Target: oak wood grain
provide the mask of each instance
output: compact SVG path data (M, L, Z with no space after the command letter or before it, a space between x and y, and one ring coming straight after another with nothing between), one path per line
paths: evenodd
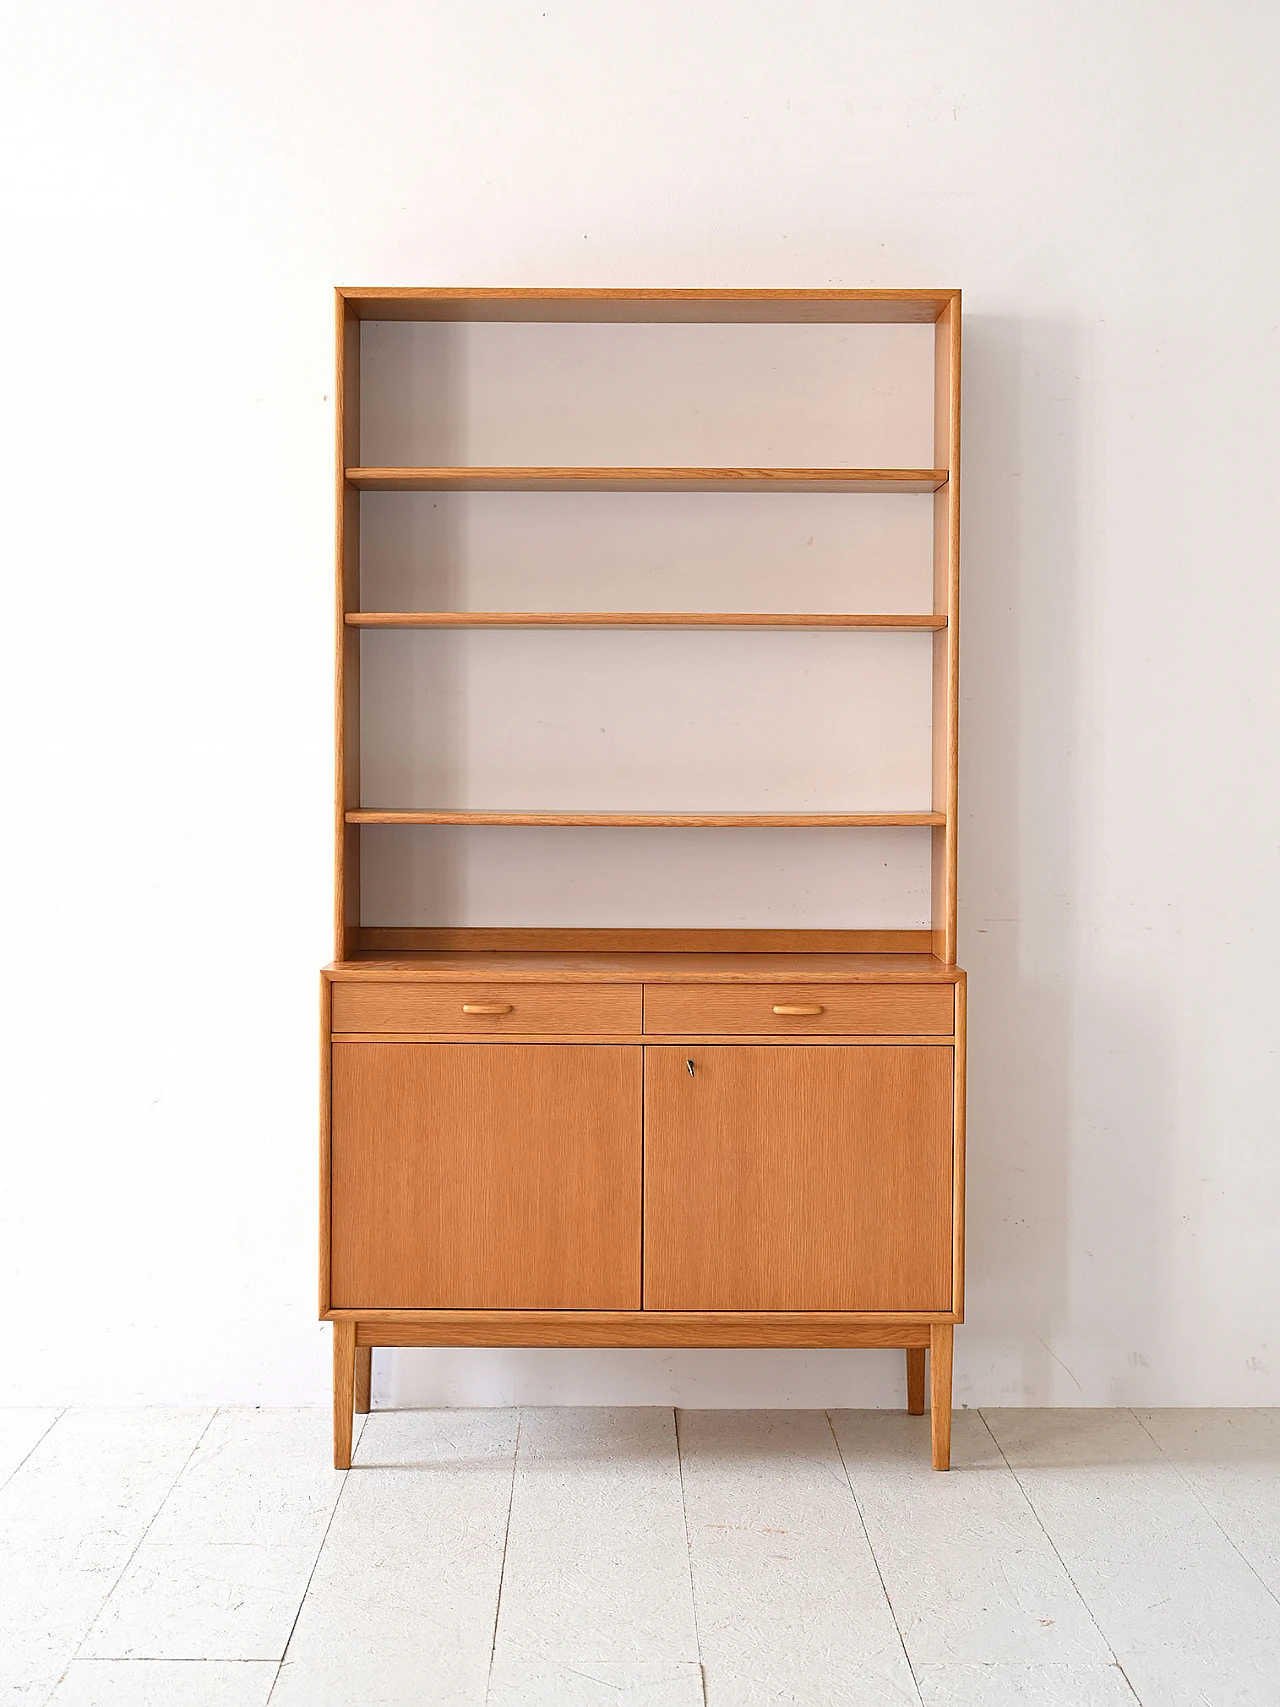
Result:
M863 1321L854 1316L834 1313L793 1313L513 1311L451 1311L423 1312L398 1318L361 1316L356 1324L357 1343L375 1346L526 1346L599 1347L649 1346L668 1347L926 1347L931 1339L928 1319L904 1317L894 1321Z
M425 1308L638 1308L640 1300L641 1134L641 1050L635 1046L339 1043L333 1044L332 1189L332 1286L334 1306Z
M907 1410L910 1415L923 1415L925 1407L926 1371L926 1361L925 1348L907 1348L906 1358Z
M827 952L931 955L933 938L929 929L878 930L808 929L739 929L540 927L364 927L359 934L357 953L440 950L589 952L602 953L648 952L652 953L753 951L772 954L787 952Z
M508 628L753 628L757 627L892 630L938 630L946 627L946 615L910 614L691 612L394 612L347 611L345 623L358 627L403 629L422 628L469 629Z
M826 1035L951 1035L954 1028L954 998L952 985L712 985L655 984L645 987L644 1028L646 1033Z
M726 1045L693 1049L647 1046L645 1053L645 1308L659 1310L941 1310L950 1308L952 1245L952 1050L949 1046L815 1048Z
M935 327L934 458L948 467L951 478L934 498L934 609L948 616L948 626L934 635L932 718L933 735L932 804L944 817L932 836L931 906L935 954L952 964L957 957L959 667L960 536L960 453L961 307L958 293L939 317Z
M928 827L943 824L943 815L933 811L901 812L726 812L700 813L610 812L559 810L527 811L387 808L360 808L346 812L347 824L450 825L501 825L535 827L650 827L707 828L761 827Z
M319 1174L318 1189L319 1223L319 1262L318 1266L319 1312L323 1319L331 1305L330 1242L331 1208L331 1071L330 1058L332 981L322 972L320 982Z
M952 1309L957 1321L963 1321L965 1306L966 1175L967 1115L967 1024L968 990L967 978L961 977L955 989L956 1004L955 1077L953 1092L953 1278Z
M951 1449L954 1327L952 1323L931 1323L929 1364L931 1417L932 1457L933 1469L942 1471L949 1470Z
M353 1422L356 1339L356 1323L345 1319L333 1321L333 1438L334 1468L349 1469L351 1462Z
M871 983L890 982L954 984L964 978L964 972L927 954L716 951L676 952L486 951L443 949L429 952L369 953L347 961L331 963L324 975L332 980L458 982L477 980L586 983L626 982L661 983Z
M360 725L361 710L359 634L345 626L344 613L360 604L360 494L345 481L345 467L360 455L361 417L360 323L353 309L338 292L336 300L335 641L335 955L342 956L353 949L361 918L360 856L359 830L347 822L344 814L361 802Z
M583 1042L588 1035L592 1043L638 1044L646 1041L686 1045L711 1046L729 1041L723 1033L714 1034L683 1032L678 1034L664 1033L656 1036L633 1029L625 1032L503 1033L490 1036L444 1031L402 1033L345 1031L335 1034L335 1041L349 1042L444 1043L472 1043L478 1046L508 1042L538 1044ZM824 1048L844 1045L865 1044L887 1047L937 1044L938 1034L884 1036L879 1034L843 1034L828 1036L805 1034L802 1040L806 1047ZM732 1042L767 1047L781 1047L797 1041L794 1035L733 1034Z
M351 287L340 287L339 294L360 319L415 321L483 321L672 323L934 323L958 292L950 289L825 289L795 290L759 289L450 287Z
M334 1032L405 1032L492 1036L507 1033L640 1032L643 996L639 985L510 984L496 983L444 985L344 982L333 985L332 1024Z
M947 482L946 469L903 469L695 467L374 467L348 466L344 474L348 485L359 491L501 491L724 492L733 491L820 492L859 491L868 492L933 493Z

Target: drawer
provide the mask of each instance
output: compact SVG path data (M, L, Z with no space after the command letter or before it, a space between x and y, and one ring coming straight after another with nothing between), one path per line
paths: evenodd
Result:
M766 985L645 985L644 990L644 1026L646 1033L705 1035L900 1035L915 1036L952 1035L954 1027L954 985L946 984Z
M335 981L332 986L332 1031L347 1032L466 1035L640 1032L642 1005L640 985L542 985L519 983L443 984Z

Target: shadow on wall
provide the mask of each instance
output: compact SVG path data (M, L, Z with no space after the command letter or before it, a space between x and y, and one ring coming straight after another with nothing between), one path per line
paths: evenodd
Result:
M1097 517L1091 401L1095 361L1089 329L1068 322L969 318L965 324L961 780L961 959L970 971L968 1333L957 1337L957 1404L977 1390L985 1402L1087 1404L1135 1403L1143 1394L1145 1361L1135 1349L1132 1384L1118 1381L1113 1346L1151 1344L1153 1300L1166 1290L1152 1258L1169 1216L1168 1069L1148 1000L1094 1000L1091 967L1081 963L1090 921L1079 916L1083 866L1097 831L1083 780L1091 763ZM1118 1079L1105 1065L1117 1057L1142 1066Z
M461 508L469 500L442 501L442 494L426 494L421 501L406 503L403 495L380 500L377 521L378 596L368 600L371 497L362 501L362 609L468 609ZM380 400L388 396L395 406L372 412L380 427L372 443L362 444L362 461L398 466L406 444L415 444L423 466L456 466L466 464L469 424L464 349L456 336L393 342L397 370L393 384L378 386ZM431 727L430 748L409 754L417 772L428 778L432 799L448 802L460 799L464 791L460 756L466 749L465 702L457 648L436 648L432 675L408 672L406 692L430 698L431 720L415 715L411 704L400 723L399 740L413 743L416 731ZM384 840L383 853L396 889L415 908L423 902L430 917L452 917L447 901L465 889L465 874L454 839L435 837L430 900L415 891L422 874L414 855L414 838L424 833L402 831ZM380 376L386 358L381 348L389 328L372 322L362 329L362 362ZM376 640L368 630L361 634L363 664ZM428 798L408 804L431 804Z
M1083 787L1094 649L1095 498L1090 401L1094 356L1089 330L1071 322L968 316L965 321L961 778L961 960L971 973L967 1329L957 1337L956 1402L1095 1404L1142 1402L1154 1298L1168 1291L1150 1256L1168 1216L1167 1072L1147 1001L1093 1003L1081 954L1089 923L1077 916L1081 861L1095 832ZM627 1403L796 1406L903 1405L903 1357L899 1352L442 1350L378 1355L374 1398L398 1404ZM412 547L443 567L457 560L451 510L441 507ZM464 407L456 373L431 376L453 411ZM1116 1374L1116 1342L1130 1343L1132 1383ZM1142 1064L1141 1075L1105 1071L1115 1057ZM446 896L463 879L447 870L437 880ZM464 588L445 583L438 594L446 605Z

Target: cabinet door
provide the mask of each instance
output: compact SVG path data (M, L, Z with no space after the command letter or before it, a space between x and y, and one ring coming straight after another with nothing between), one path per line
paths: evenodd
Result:
M947 1311L952 1294L953 1056L951 1047L911 1046L730 1046L645 1049L645 1307L656 1310Z
M336 1043L332 1050L331 1261L333 1305L340 1308L639 1308L640 1299L641 1149L641 1051L639 1047L472 1044Z

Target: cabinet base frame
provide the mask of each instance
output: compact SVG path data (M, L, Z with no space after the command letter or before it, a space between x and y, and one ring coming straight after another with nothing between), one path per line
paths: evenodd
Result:
M505 1311L376 1312L329 1311L334 1329L334 1464L338 1469L350 1469L353 1413L369 1411L371 1350L375 1347L572 1347L905 1349L908 1412L920 1415L924 1410L925 1353L928 1349L933 1467L948 1470L950 1455L954 1314L872 1319L836 1313Z

